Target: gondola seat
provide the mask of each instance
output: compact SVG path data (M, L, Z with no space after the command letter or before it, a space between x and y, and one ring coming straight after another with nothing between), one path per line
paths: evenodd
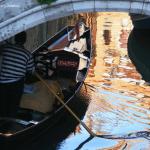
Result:
M53 109L54 104L56 103L56 99L54 95L49 91L48 90L46 86L41 83L43 82L39 81L35 83L34 84L34 88L33 93L25 93L22 98L21 100L20 107L22 108L29 109L37 111L44 113L47 113L52 111ZM64 99L64 97L61 89L60 86L57 81L49 80L51 81L46 80L46 81L49 85L52 90L55 91L56 94L59 94L60 98L63 99Z

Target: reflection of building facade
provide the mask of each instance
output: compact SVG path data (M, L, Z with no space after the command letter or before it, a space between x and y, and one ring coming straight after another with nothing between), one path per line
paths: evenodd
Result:
M122 29L121 32L119 42L120 40L120 47L123 48L127 48L127 44L129 33L130 31Z
M94 74L94 68L96 64L96 61L95 56L97 55L96 52L96 40L97 26L97 13L84 13L79 15L81 16L79 17L83 16L81 17L86 18L86 25L90 27L91 29L92 38L91 36L92 40L92 51L93 49L92 54L91 66L89 70L88 76L92 77L96 76Z

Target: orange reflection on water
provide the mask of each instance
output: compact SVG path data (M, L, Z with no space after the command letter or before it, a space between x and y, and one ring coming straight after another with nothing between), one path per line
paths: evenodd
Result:
M98 134L128 134L132 132L146 131L149 130L150 118L150 86L147 86L145 82L141 79L141 75L138 73L128 57L127 48L127 42L129 34L132 29L132 24L129 16L125 13L99 13L97 19L96 45L95 48L94 56L91 62L91 66L86 82L89 86L90 85L92 90L90 91L91 103L88 109L87 115L85 121L90 128ZM117 149L117 144L116 146L111 149ZM132 129L133 123L135 127Z
M114 89L118 87L121 88L126 87L128 83L128 89L130 88L134 90L138 88L131 86L133 85L138 85L138 84L142 85L144 82L141 78L140 74L138 73L133 65L130 60L127 53L127 42L129 34L132 29L132 24L129 16L125 13L99 13L97 19L97 27L95 49L95 54L91 62L91 67L90 67L88 76L86 80L87 83L92 83L97 84L101 83L103 84L114 85ZM138 87L141 92L144 85L142 87ZM114 79L116 80L111 80Z

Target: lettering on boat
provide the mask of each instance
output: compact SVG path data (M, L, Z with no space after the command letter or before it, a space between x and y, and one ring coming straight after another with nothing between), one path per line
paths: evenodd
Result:
M72 61L62 60L58 60L57 65L63 67L68 67L77 68L78 66L78 62Z

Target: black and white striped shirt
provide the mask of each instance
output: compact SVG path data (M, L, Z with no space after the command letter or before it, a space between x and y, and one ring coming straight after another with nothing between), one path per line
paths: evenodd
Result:
M33 58L31 53L23 48L22 48L18 46L10 45L6 45L8 46L4 46L4 48L2 50L2 62L0 76L0 83L9 83L14 82L20 80L20 79L25 77L27 73L31 73L34 69L34 63Z

